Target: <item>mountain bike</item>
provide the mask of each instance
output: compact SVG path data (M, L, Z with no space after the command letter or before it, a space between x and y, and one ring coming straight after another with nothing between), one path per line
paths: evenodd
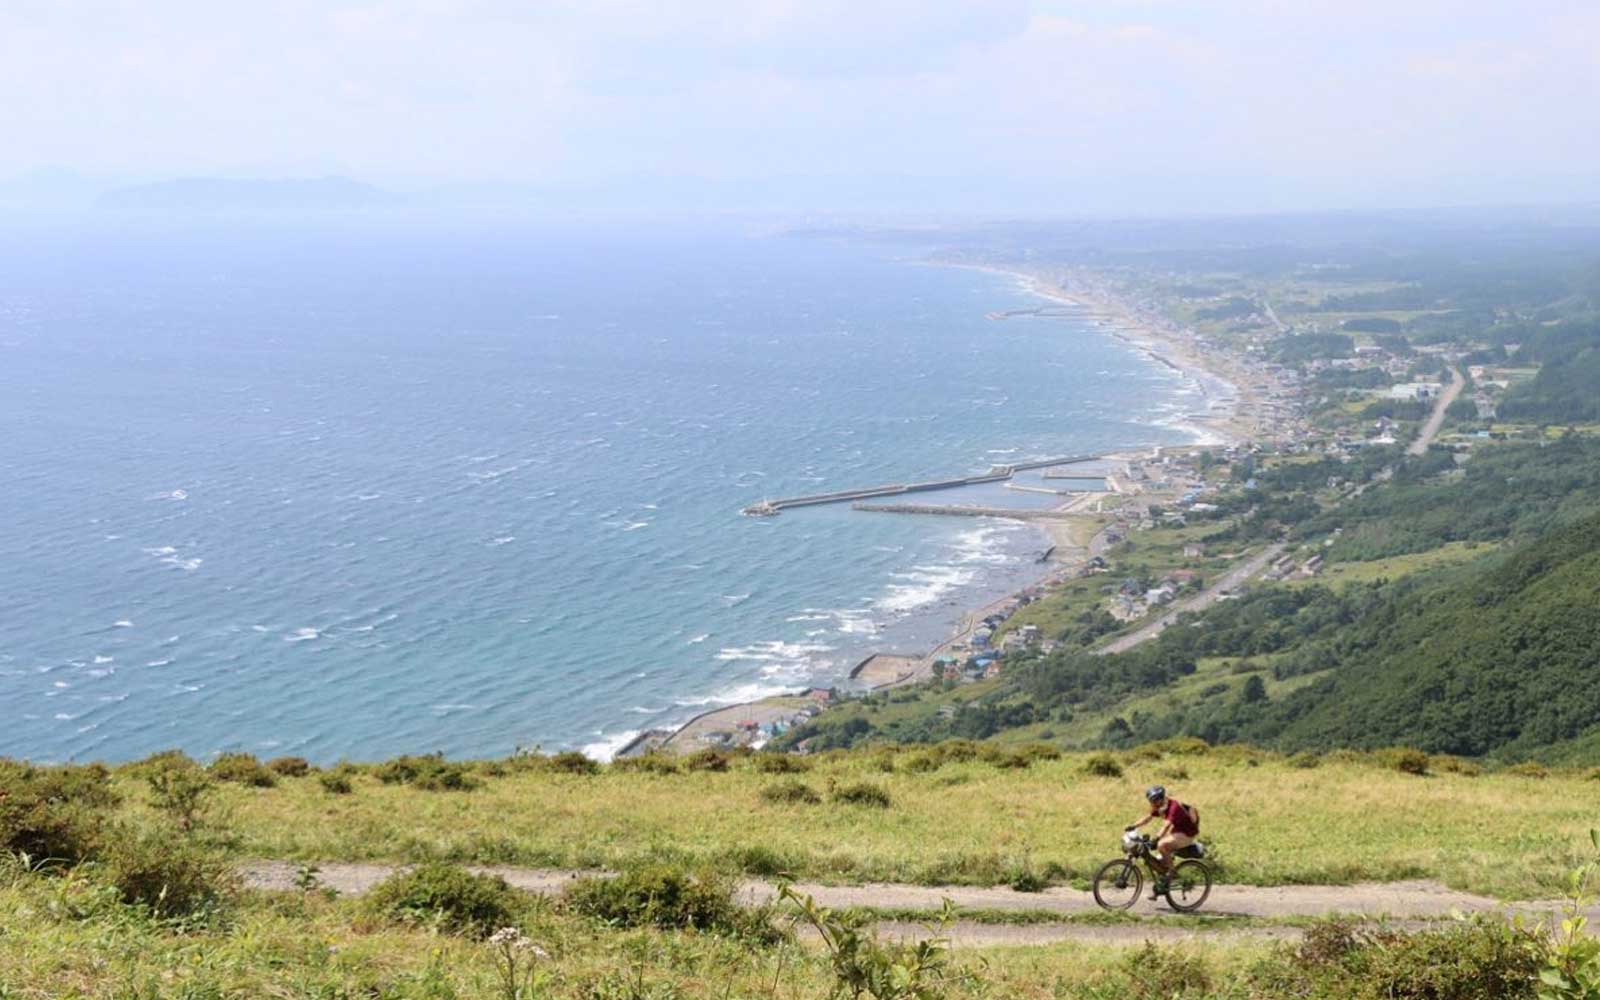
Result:
M1110 861L1101 867L1093 881L1093 896L1100 906L1108 910L1126 910L1140 899L1144 883L1144 873L1137 862L1142 862L1152 881L1171 907L1180 912L1191 912L1198 909L1208 897L1213 881L1211 869L1204 861L1205 849L1198 842L1175 853L1179 860L1162 888L1163 876L1154 863L1155 843L1150 837L1128 830L1122 837L1123 856Z

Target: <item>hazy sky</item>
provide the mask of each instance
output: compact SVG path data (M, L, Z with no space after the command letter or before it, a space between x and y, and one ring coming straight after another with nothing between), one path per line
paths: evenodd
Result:
M404 189L449 182L508 182L626 192L641 204L686 190L726 191L729 203L821 208L926 201L932 208L1157 211L1600 199L1600 4L1592 0L1094 0L916 0L657 0L393 0L3 0L0 12L0 176L57 165L115 178L207 174L270 176L340 173Z

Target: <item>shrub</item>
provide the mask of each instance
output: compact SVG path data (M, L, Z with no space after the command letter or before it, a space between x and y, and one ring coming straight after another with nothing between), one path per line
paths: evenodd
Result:
M375 887L366 902L369 912L386 921L431 927L446 932L481 938L501 927L513 924L522 901L505 881L497 876L475 874L456 864L433 862L390 877Z
M1429 768L1434 771L1470 777L1479 776L1482 772L1482 768L1477 762L1457 756L1444 754L1430 756Z
M770 803L779 804L815 804L821 802L821 797L812 787L797 779L788 779L764 787L760 794L762 799Z
M236 879L229 863L188 840L150 832L138 834L123 829L108 845L103 855L104 872L123 903L144 908L155 917L168 920L191 919L205 920L219 914L237 890Z
M1428 774L1429 758L1425 752L1412 748L1396 747L1376 752L1379 760L1384 766L1406 774L1421 776Z
M0 854L26 854L30 866L51 863L74 865L92 856L103 842L104 812L116 805L118 798L111 788L107 769L99 765L41 767L0 758Z
M276 783L276 777L273 772L259 762L253 754L240 752L222 753L208 768L209 773L219 781L238 783L250 787L273 787Z
M1321 763L1321 757L1313 751L1301 751L1290 756L1286 761L1289 767L1301 769L1313 769L1319 767Z
M172 749L154 753L140 760L125 765L119 770L135 778L146 780L152 775L177 768L198 768L200 764L180 750Z
M349 794L354 790L350 772L340 769L324 772L317 775L321 786L327 793L339 795Z
M1114 995L1129 1000L1176 1000L1209 996L1213 983L1209 967L1202 957L1174 948L1162 948L1148 941L1141 948L1128 954L1117 968L1118 983Z
M1526 761L1512 766L1505 769L1505 773L1516 776L1537 779L1546 779L1549 775L1549 770L1544 766L1534 761Z
M986 759L998 769L1028 769L1034 760L1025 753L1020 751L1011 751L989 755Z
M279 776L294 778L307 776L312 770L312 766L306 758L297 756L280 756L267 761L265 765L268 769Z
M831 797L834 802L844 804L866 806L876 808L888 808L893 803L889 794L883 787L867 782L862 782L837 787L832 790Z
M678 762L672 755L659 751L652 751L641 755L613 760L610 766L613 771L622 772L640 772L654 774L677 774L680 770Z
M978 756L980 751L979 745L973 741L961 739L943 741L931 748L932 752L937 752L942 760L947 763L961 763L969 761Z
M1036 870L1026 857L1012 866L1007 876L1007 884L1015 891L1023 893L1038 893L1049 887L1049 881L1047 877Z
M385 784L404 784L431 791L468 791L479 787L480 783L469 774L466 765L445 760L442 754L401 756L379 764L373 770L373 774Z
M808 772L811 768L811 762L802 757L784 753L762 753L755 756L755 767L758 772L770 774L791 774Z
M546 765L552 772L577 775L595 775L602 769L600 764L578 751L563 751L548 758Z
M944 764L944 758L935 751L929 751L912 755L907 758L903 766L904 770L911 773L925 773L937 770Z
M691 873L675 866L659 864L632 869L612 878L591 877L576 880L566 889L565 902L573 911L614 926L702 930L741 934L769 934L765 911L743 911L735 901L732 882L711 872Z
M753 845L737 849L732 856L733 865L746 874L764 877L774 877L791 873L796 866L775 850L761 845Z
M191 830L200 823L209 796L215 787L211 777L190 758L180 754L167 757L158 765L152 764L143 772L151 793L151 805L166 815L183 831Z
M728 754L711 748L706 748L686 756L683 760L684 769L691 771L726 772L730 765L730 758Z
M1089 757L1085 762L1083 768L1084 773L1094 776L1101 777L1120 778L1123 774L1123 769L1110 754L1101 753Z
M1251 972L1258 990L1251 994L1401 998L1465 998L1492 1000L1527 997L1537 975L1543 950L1535 933L1488 920L1459 924L1447 930L1416 933L1363 929L1340 923L1310 927L1299 949L1287 961L1269 962Z

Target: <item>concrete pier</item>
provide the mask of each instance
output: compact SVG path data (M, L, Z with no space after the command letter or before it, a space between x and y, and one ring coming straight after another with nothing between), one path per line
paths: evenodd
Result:
M1010 480L1017 472L1096 460L1099 455L1080 455L1030 461L1010 465L994 466L986 474L931 481L888 485L775 499L766 499L743 508L743 513L752 516L772 516L787 508L845 502L853 502L873 498Z

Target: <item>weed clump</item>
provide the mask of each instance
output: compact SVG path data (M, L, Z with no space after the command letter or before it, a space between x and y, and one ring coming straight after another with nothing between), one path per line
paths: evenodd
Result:
M597 774L602 770L600 764L578 751L563 751L548 758L546 765L551 772L585 776Z
M337 795L344 795L351 794L354 789L352 780L356 772L353 768L342 764L331 770L322 772L317 775L319 783L326 793Z
M1549 769L1537 762L1526 761L1506 768L1504 773L1515 776L1536 779L1544 779L1549 777Z
M268 760L265 764L266 768L278 776L290 778L304 777L310 774L313 769L311 764L306 758L298 756L281 756Z
M1446 754L1430 756L1429 765L1430 770L1440 773L1454 774L1466 777L1474 777L1482 774L1482 767L1476 762L1462 757Z
M1418 776L1428 775L1429 757L1425 752L1411 748L1397 747L1376 752L1378 759L1384 766L1403 773Z
M498 928L513 924L521 902L509 884L497 876L475 874L458 865L434 862L390 877L374 888L366 903L370 913L384 921L429 927L446 932L482 939Z
M616 759L610 765L611 770L617 772L638 772L661 775L676 774L681 770L677 761L672 755L659 751L652 751L641 755Z
M683 767L688 771L723 772L729 771L730 759L729 754L710 748L706 748L689 755L683 759Z
M1313 751L1301 751L1290 756L1286 762L1291 768L1302 769L1315 769L1321 765L1321 757Z
M867 782L861 782L837 787L832 790L831 799L837 803L887 809L893 804L889 792L880 786Z
M1102 753L1090 757L1084 762L1083 773L1098 777L1121 778L1123 774L1123 769L1111 755Z
M0 758L0 854L26 855L30 865L55 864L74 865L92 856L102 844L104 832L104 812L116 805L119 799L111 787L107 769L99 765L41 767Z
M219 781L235 783L249 787L268 788L276 786L276 775L252 754L241 752L222 753L208 768L209 773Z
M613 878L592 877L577 880L568 887L565 896L566 905L575 912L620 928L654 927L666 929L688 929L764 937L772 934L765 911L743 909L735 902L732 882L723 877L707 871L692 873L676 866L660 864L631 869Z
M730 859L738 870L746 874L762 877L774 877L791 873L797 866L773 849L759 845L753 845L737 849Z
M228 863L186 838L174 838L157 833L136 834L122 830L107 846L101 859L107 879L123 903L140 907L158 919L207 921L223 911L237 889L236 879Z
M209 798L215 787L212 777L194 761L184 754L173 753L149 758L142 766L142 772L150 789L152 806L172 820L181 831L190 831L200 823Z
M800 780L792 778L763 787L760 794L763 800L775 804L819 804L822 798L813 788Z
M466 765L445 760L442 754L408 755L397 757L376 766L372 772L384 784L401 784L432 791L469 791L480 787L480 782L471 776Z
M755 756L755 767L758 772L769 774L791 774L808 772L811 768L811 762L802 757L785 753L762 753Z

